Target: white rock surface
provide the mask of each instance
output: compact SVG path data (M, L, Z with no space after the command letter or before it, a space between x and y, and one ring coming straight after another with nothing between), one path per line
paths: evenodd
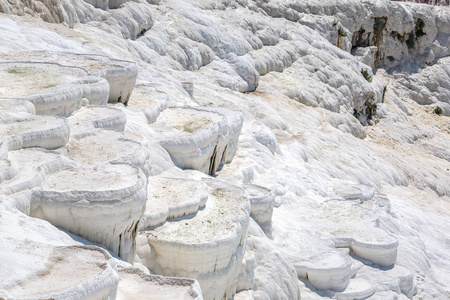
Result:
M103 249L93 246L85 246L72 240L68 235L62 232L47 222L29 217L17 211L9 211L2 207L1 223L2 243L1 254L3 258L0 273L3 279L0 285L0 297L8 299L45 299L49 298L60 299L104 298L115 297L119 278L116 271L116 265L111 256Z
M92 104L105 104L108 93L108 83L104 80L98 77L89 77L88 72L80 68L62 66L56 63L22 62L4 62L0 64L1 83L0 90L0 96L11 98L17 98L29 101L34 104L37 114L46 115L66 115L71 113L80 108L82 98L91 99Z
M109 130L122 131L124 130L127 119L124 113L118 109L109 107L95 106L85 106L80 109L69 117L67 118L71 128L71 134L73 138L81 137L92 134L96 131L96 128L100 128Z
M144 174L138 169L126 164L107 164L94 167L82 167L53 174L48 177L41 190L34 191L32 195L30 216L47 220L55 225L94 242L102 244L126 261L132 261L134 257L134 247L138 224L145 204L147 179Z
M178 276L196 278L199 282L205 299L222 298L231 298L236 291L237 280L245 250L249 217L249 205L244 193L241 189L231 186L223 182L209 180L204 182L209 185L209 196L205 208L192 217L182 218L177 222L168 222L163 225L152 230L145 230L140 233L140 239L145 236L148 244L137 248L137 255L152 265L146 265L153 271L168 276Z
M119 271L120 280L118 290L117 299L142 299L142 298L158 300L159 299L175 299L186 300L191 299L198 300L202 299L200 287L196 280L185 278L173 278L147 274L140 270L135 268L120 268Z
M195 169L203 172L212 175L226 163L231 162L233 156L237 149L237 141L242 125L243 120L241 114L231 112L225 109L191 108L171 108L165 110L158 119L159 120L149 126L158 134L156 138L159 142L169 153L175 164L181 168L186 169Z
M2 298L18 291L11 286L52 266L51 251L96 242L144 270L146 266L155 273L197 277L204 298L275 299L371 298L376 299L448 299L450 291L448 233L450 209L448 71L450 48L450 8L382 0L373 2L325 0L265 1L204 0L130 1L0 1L0 26L0 98L0 158L0 235L1 253L0 272L14 284L0 287ZM78 293L76 279L93 278L83 274L99 269L80 247L66 266L88 266L68 283L69 299L115 297L148 291L146 276L120 272L132 266L118 259L103 260L113 270L106 279L84 281L89 288ZM242 196L247 185L257 186L273 195L238 202L235 206L220 202L210 189L204 209L201 194L189 189L190 183L202 190L208 173L227 183L227 188ZM46 210L51 223L24 215L36 212L36 196ZM185 296L184 278L169 291ZM55 228L62 223L71 231L87 237L90 241ZM166 196L159 182L174 182ZM99 203L90 205L82 199L93 196ZM20 149L29 145L58 150ZM29 72L7 72L13 65ZM63 282L52 280L51 287L66 287ZM136 184L148 176L155 184ZM124 288L116 286L122 273ZM118 102L113 108L104 106L108 102ZM72 156L66 151L78 147ZM138 256L134 255L134 234ZM438 105L443 114L433 112ZM24 291L37 290L30 285ZM67 120L45 115L59 115Z

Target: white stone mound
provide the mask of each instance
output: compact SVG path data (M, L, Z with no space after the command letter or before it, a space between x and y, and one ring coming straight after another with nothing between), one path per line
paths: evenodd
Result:
M33 192L31 203L31 216L47 220L55 225L94 242L102 244L126 261L132 261L134 256L134 247L138 224L141 217L146 198L146 188L147 180L144 174L138 169L127 164L106 164L94 167L82 167L63 171L50 175L41 189Z
M297 274L301 277L308 280L315 288L322 290L333 290L337 291L345 289L349 283L352 272L351 268L352 262L350 258L338 251L331 252L315 255L312 257L299 263L294 264Z
M114 103L118 102L126 104L133 90L134 85L136 81L138 70L136 64L130 61L115 59L106 56L94 54L82 54L66 52L54 52L33 51L29 52L17 52L13 54L2 56L1 60L4 61L42 62L49 63L57 62L61 65L81 68L96 76L80 82L84 85L84 98L88 99L90 105L103 105L109 102ZM106 79L107 83L99 78L98 77Z
M154 130L158 134L157 138L160 144L168 151L176 165L184 169L195 169L203 172L212 175L224 164L230 162L237 149L237 141L243 122L242 115L223 109L193 108L182 107L178 108L170 108L162 112L156 123L150 124L150 128Z
M148 149L143 145L127 138L123 133L106 130L98 130L78 139L71 139L67 145L59 150L64 156L81 165L88 166L94 166L109 162L114 164L127 163L139 168L148 177L151 171L151 166L149 160L151 155Z
M137 254L141 260L145 260L153 264L148 266L153 271L168 276L178 276L196 278L199 282L205 299L220 298L230 298L236 291L237 280L245 250L249 217L249 205L244 193L241 189L228 185L224 182L208 180L204 182L209 186L208 201L204 209L191 217L185 217L172 222L168 222L152 230L140 232L140 237L145 237L148 241L147 247L141 246L137 250Z
M159 176L154 176L149 179L148 203L155 199L161 199L168 205L168 219L179 218L179 217L188 216L197 212L200 208L204 207L208 198L207 187L203 182L180 178L166 178Z
M450 292L450 253L445 242L450 240L449 118L450 114L450 8L442 1L437 6L395 1L275 0L253 1L227 0L38 0L0 0L0 299L301 299L446 299Z

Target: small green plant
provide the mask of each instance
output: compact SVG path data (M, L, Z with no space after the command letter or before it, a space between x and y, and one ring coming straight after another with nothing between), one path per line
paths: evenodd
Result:
M413 49L415 45L415 41L414 32L410 32L407 41L406 39L406 43L408 47L408 49Z
M434 110L434 113L440 116L440 114L441 116L443 112L442 108L441 108L438 106L436 106Z
M339 26L338 33L339 36L346 37L347 35L347 33L342 26Z
M333 27L337 26L338 22L339 21L335 19L332 24Z
M386 57L390 60L389 61L393 62L395 59L393 56L388 56Z
M364 78L369 82L372 82L372 77L371 77L366 69L361 69L361 73Z
M382 99L382 103L384 103L385 95L387 90L387 86L384 86L383 88Z

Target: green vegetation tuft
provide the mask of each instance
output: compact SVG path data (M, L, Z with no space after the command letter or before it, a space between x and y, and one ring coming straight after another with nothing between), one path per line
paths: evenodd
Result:
M384 86L383 88L382 99L382 103L384 103L386 91L387 91L387 86Z
M339 21L335 19L332 24L333 27L337 26L338 22Z
M372 82L372 77L371 77L366 69L361 69L361 73L365 79L369 82Z
M436 106L434 110L434 113L440 116L440 114L441 116L443 112L442 108L441 108L438 106Z
M344 37L348 36L347 35L347 33L341 25L338 30L338 35Z
M396 59L392 56L387 56L388 59L392 62Z

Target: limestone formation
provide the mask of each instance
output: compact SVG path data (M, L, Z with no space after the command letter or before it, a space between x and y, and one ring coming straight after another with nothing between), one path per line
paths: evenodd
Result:
M444 299L450 294L450 252L447 247L450 204L450 125L450 7L397 1L276 0L254 1L220 0L38 0L0 0L0 258L0 299L320 299Z

